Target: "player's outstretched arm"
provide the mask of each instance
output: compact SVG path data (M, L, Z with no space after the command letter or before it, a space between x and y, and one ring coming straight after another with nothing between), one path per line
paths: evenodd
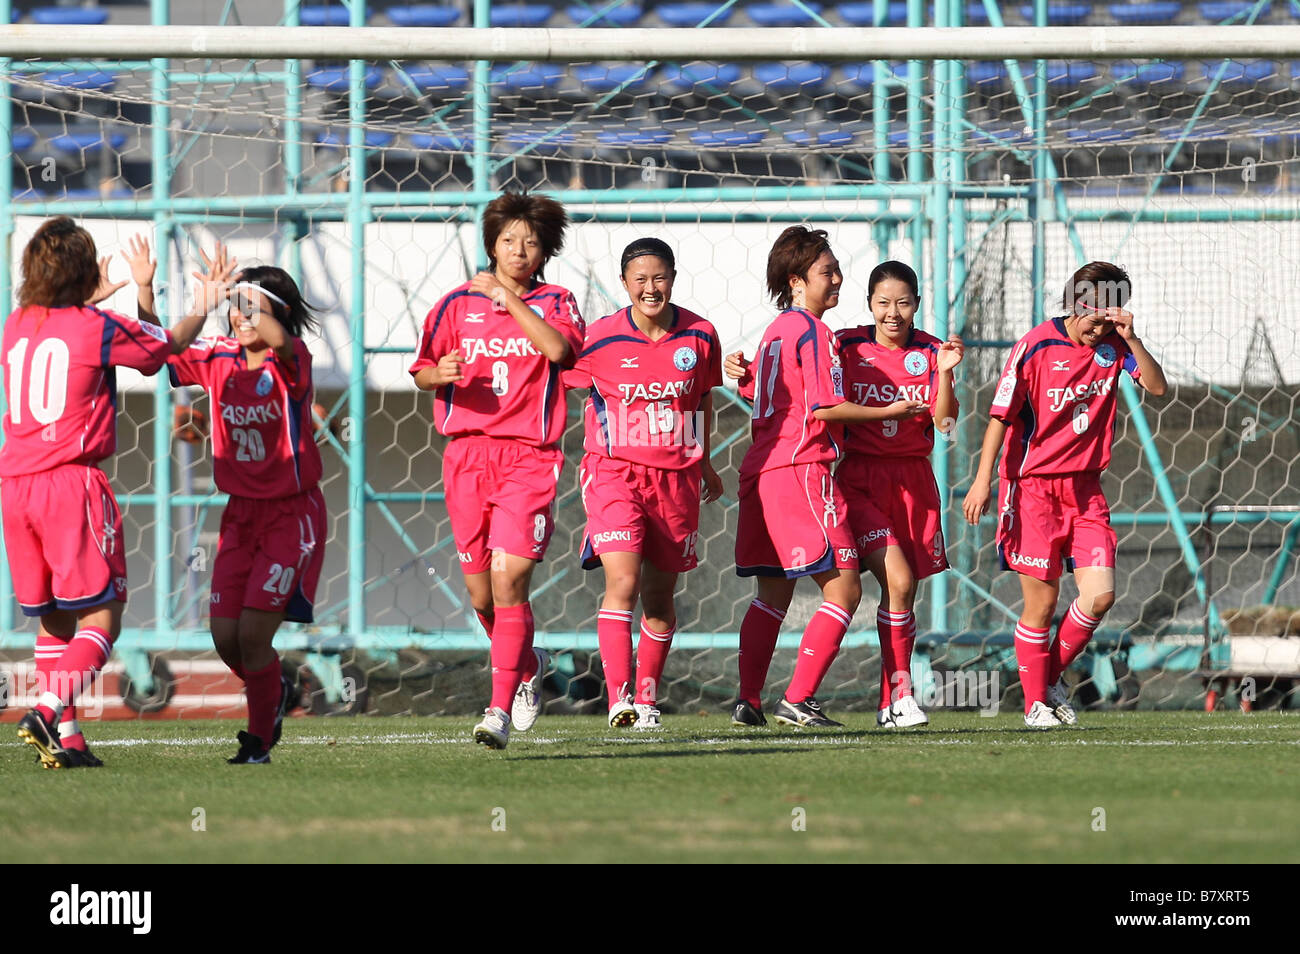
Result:
M95 305L107 299L118 290L126 286L127 281L113 282L108 275L108 267L111 259L110 255L99 259L99 281L95 291L85 304L90 305Z
M963 514L968 523L975 525L988 510L991 496L992 473L1002 446L1007 428L1006 424L998 418L992 418L986 430L976 474L969 491L963 503Z
M156 314L154 289L152 284L155 276L157 263L152 257L149 242L145 235L132 236L128 242L127 249L120 254L131 270L131 277L137 287L137 316L139 320L157 325L161 324Z
M897 401L883 407L868 407L849 401L845 401L827 408L821 408L813 412L813 416L818 420L830 422L855 423L886 420L905 420L926 412L928 408L925 401Z
M170 329L173 355L181 353L197 338L209 313L228 297L237 265L236 260L230 257L225 247L218 243L212 257L199 250L205 270L192 272L199 284L195 291L194 303L190 313Z
M574 357L573 349L561 333L538 315L516 295L504 286L491 271L482 271L475 276L470 285L470 290L486 296L509 312L536 349L551 362L565 366L571 365Z
M1106 310L1106 317L1113 322L1116 331L1130 348L1139 371L1138 384L1146 390L1156 396L1163 396L1168 390L1167 380L1161 366L1150 353L1134 330L1134 316L1129 312L1121 308L1110 308Z

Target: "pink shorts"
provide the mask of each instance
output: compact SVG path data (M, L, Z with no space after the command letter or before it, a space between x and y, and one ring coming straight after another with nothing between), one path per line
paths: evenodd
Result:
M679 573L691 570L699 564L696 553L701 491L700 468L694 465L680 470L651 467L589 453L582 458L579 477L587 524L582 547L582 565L586 570L601 566L600 554L615 552L636 552L661 571Z
M1078 567L1114 567L1118 539L1110 524L1110 510L1101 489L1099 473L1088 472L1056 477L1026 477L1014 480L1002 479L999 491L999 511L997 543L1001 566L1044 581L1060 578L1063 566L1072 571Z
M327 528L324 499L319 487L288 498L262 499L232 496L222 516L217 554L214 561L210 601L211 618L238 618L244 608L284 614L287 621L313 623L315 593L321 572Z
M84 610L115 600L125 602L127 597L126 564L121 514L107 478L98 467L70 463L36 474L3 478L0 488L5 547L17 601L26 616L41 616L56 610Z
M554 528L553 508L559 476L565 460L558 447L538 448L514 440L483 437L459 437L448 442L443 457L444 492L454 540L463 572L471 575L489 570L492 551L501 550L510 555L541 561Z
M859 559L848 517L846 504L827 463L820 463L777 468L741 478L736 553L737 575L742 576L771 576L793 578L821 573L836 568L858 569Z
M899 546L917 580L948 569L941 522L941 500L929 460L921 457L884 458L876 456L850 455L843 460L836 472L836 478L848 504L849 517L859 552L864 555L889 545Z

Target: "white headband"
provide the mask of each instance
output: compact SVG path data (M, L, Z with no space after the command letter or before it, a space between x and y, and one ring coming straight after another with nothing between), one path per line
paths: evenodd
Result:
M233 287L233 291L238 291L242 289L248 289L258 292L287 309L289 308L286 302L274 293L256 284L249 282L239 282Z

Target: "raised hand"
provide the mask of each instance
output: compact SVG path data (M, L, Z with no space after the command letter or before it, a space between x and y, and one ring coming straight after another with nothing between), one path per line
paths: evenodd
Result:
M745 378L749 371L750 362L745 358L743 352L739 351L725 357L724 372L729 379L738 380Z
M147 237L143 235L132 236L128 242L127 249L120 253L130 268L132 280L139 286L151 286L155 276L157 263L150 255L151 250Z
M99 280L96 289L86 304L93 305L103 301L125 286L128 281L112 282L108 275L108 268L111 257L105 256L99 260Z
M228 250L218 242L212 256L201 250L200 254L204 267L204 271L196 271L191 274L200 283L195 292L196 312L207 314L228 298L231 289L233 276L237 270L237 261L229 256Z
M959 336L953 335L938 348L937 363L937 368L940 372L951 370L961 363L964 357L964 344Z

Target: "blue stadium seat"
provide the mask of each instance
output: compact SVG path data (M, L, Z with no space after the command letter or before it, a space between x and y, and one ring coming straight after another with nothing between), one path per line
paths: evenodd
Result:
M66 89L73 90L104 91L110 89L115 85L117 78L117 73L99 70L89 71L61 70L40 75L43 82Z
M1227 64L1221 80L1222 84L1247 85L1254 86L1279 76L1278 62L1265 60L1250 60L1248 61L1232 61ZM1207 62L1202 65L1206 80L1212 80L1219 68L1220 63Z
M764 27L792 27L817 25L808 12L790 3L759 3L747 7L745 11L748 16L756 25ZM806 2L802 5L814 12L820 12L821 4L814 2Z
M830 76L830 68L823 64L803 62L794 63L766 63L756 64L753 68L754 78L769 90L778 93L793 93L814 94L828 83Z
M840 66L836 88L841 94L850 95L859 94L868 91L874 82L875 74L875 67L873 63L847 63Z
M1128 141L1138 134L1135 130L1131 129L1113 127L1106 125L1086 125L1065 129L1065 136L1068 141L1081 144L1100 145Z
M335 93L346 93L349 88L350 67L346 66L339 67L317 67L306 74L306 82L311 86ZM364 83L366 89L374 89L382 82L383 74L379 67L371 65L365 68Z
M405 74L416 87L423 92L461 93L468 88L470 77L469 71L463 67L447 64L433 64L422 66L414 66L405 70ZM396 78L400 86L404 85L400 76Z
M1002 86L1008 83L1009 73L1005 64L1000 61L974 61L966 63L966 79L969 86L976 87Z
M722 126L714 126L695 130L690 133L690 139L697 145L708 147L740 147L756 145L764 138L763 130L748 128L737 128Z
M834 148L840 148L851 146L854 141L854 134L851 130L840 128L832 128L814 132L807 130L794 130L784 133L784 138L791 143L802 147L815 146Z
M839 17L849 25L860 27L869 27L874 25L874 3L870 2L842 3L836 9ZM907 4L903 2L890 2L884 26L904 26L907 21Z
M1186 68L1182 62L1149 62L1140 64L1129 61L1116 61L1111 66L1112 77L1117 81L1136 86L1145 86L1160 83L1178 82L1182 80Z
M473 150L473 140L466 134L462 136L451 133L414 133L410 138L413 149L446 152L469 152Z
M350 22L350 9L341 6L304 6L300 8L299 19L300 24L304 26L348 26Z
M629 94L638 92L647 86L654 71L641 64L582 64L573 68L575 77L587 91L598 93L606 93L620 88Z
M1108 8L1111 17L1121 24L1170 24L1177 18L1182 8L1181 0L1154 0L1154 2L1124 3L1111 3Z
M605 9L614 0L592 0L590 7L575 4L567 6L567 13L573 23L605 28L630 26L640 20L644 11L639 3L624 3ZM597 13L601 13L599 19L591 20Z
M1023 144L1032 142L1034 136L1022 125L1017 126L985 126L974 129L966 129L964 134L968 142L974 146L992 147L1001 144Z
M49 146L59 152L78 155L97 152L108 146L114 150L119 150L125 145L127 137L122 133L111 133L107 142L98 131L63 134L49 139Z
M505 92L517 94L524 91L550 89L556 87L562 80L564 73L561 67L553 63L537 63L516 68L499 66L492 69L490 76L490 84L503 88Z
M1055 3L1048 5L1047 20L1049 25L1071 25L1078 24L1087 19L1092 13L1092 3ZM1034 23L1034 8L1032 4L1025 4L1020 6L1019 11L1022 18L1029 23Z
M395 26L410 27L449 27L460 19L460 10L453 6L429 4L417 4L409 6L391 6L385 11L389 19Z
M1203 2L1198 4L1198 11L1201 18L1208 22L1217 24L1230 20L1239 23L1246 23L1249 13L1255 6L1254 0L1213 0L1213 2ZM1271 9L1271 3L1265 4L1255 22L1258 23L1268 16Z
M660 88L669 92L692 92L695 86L709 86L715 88L724 89L737 82L740 76L740 68L734 64L711 64L698 62L681 65L669 65L661 71Z
M708 19L708 26L722 26L730 19L733 9L722 2L693 2L660 4L654 11L668 25L674 27L696 27Z
M315 144L326 147L341 148L348 145L348 133L344 131L322 131L315 136ZM384 148L392 144L395 138L393 133L380 130L366 130L363 137L365 147L375 149Z
M597 141L602 145L645 148L666 145L672 138L672 131L661 129L621 129L600 131L597 135Z
M490 12L490 24L495 27L511 28L540 27L551 17L553 10L552 6L540 4L511 4L494 6Z
M890 131L888 135L888 143L890 148L907 148L909 140L908 130L900 128L895 128ZM922 148L933 143L933 131L926 131L921 135Z
M40 7L33 9L31 15L34 23L49 25L103 25L108 19L108 10L100 7L55 7Z
M1221 127L1207 124L1197 124L1192 129L1187 138L1192 141L1204 141L1230 138L1229 133ZM1157 135L1163 140L1172 141L1177 139L1183 135L1185 124L1164 127L1157 130Z
M541 128L525 127L508 132L503 139L510 150L519 150L530 146L529 153L555 153L573 145L577 142L576 134L568 130L556 130L552 128Z
M1075 61L1047 61L1047 79L1049 86L1066 86L1075 87L1098 77L1098 69L1093 63L1085 61ZM1032 75L1032 64L1025 64L1025 77Z
M36 139L35 133L30 130L22 129L13 132L11 138L11 147L13 152L21 152L31 148L35 145Z
M965 24L973 26L984 25L989 25L989 18L983 3L976 2L967 4L965 11Z

